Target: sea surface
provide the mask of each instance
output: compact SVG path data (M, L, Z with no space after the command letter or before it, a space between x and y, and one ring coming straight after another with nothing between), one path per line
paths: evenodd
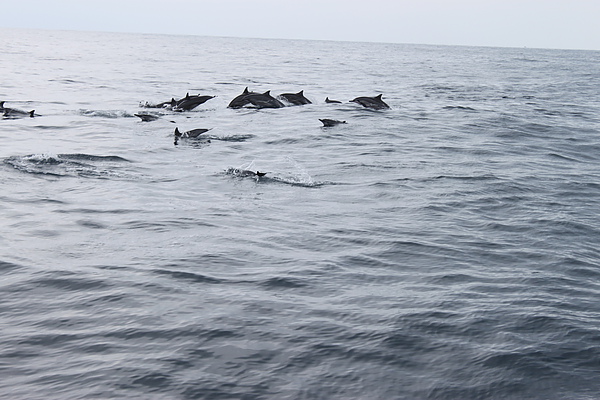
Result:
M600 52L555 50L304 41L2 29L0 47L0 99L6 107L35 112L35 118L0 119L0 398L9 400L86 399L370 399L503 399L600 400ZM313 104L277 109L230 109L226 105L245 89L276 94L303 91ZM180 99L185 93L217 96L189 112L140 108L140 104ZM390 110L374 111L349 102L354 97L382 95ZM185 139L174 145L175 130L211 129L197 140ZM133 114L152 111L161 118L145 123ZM322 126L321 117L347 121L330 129ZM265 171L263 178L243 171ZM343 103L325 104L326 96Z

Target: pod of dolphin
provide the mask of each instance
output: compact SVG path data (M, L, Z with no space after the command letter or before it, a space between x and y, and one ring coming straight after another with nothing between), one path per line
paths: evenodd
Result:
M249 108L261 109L266 108L274 109L286 107L286 103L294 107L313 103L305 97L303 90L297 93L284 93L275 98L267 91L263 93L252 92L246 87L242 93L232 100L227 107L232 109ZM185 97L178 100L173 98L169 101L155 104L146 102L139 104L143 108L166 109L176 112L190 111L202 104L215 97L206 95L191 95L187 93ZM357 97L349 101L373 110L383 110L391 108L382 100L382 93L377 96L371 97L365 96ZM27 111L5 107L5 101L0 101L0 113L3 119L11 119L36 116L35 110ZM182 132L175 128L174 136L175 136L174 144L177 145L179 140L185 138L197 138L210 129L200 128ZM133 114L146 122L155 120L160 117L156 114L140 112ZM331 119L319 119L324 127L332 127L347 122ZM343 103L337 100L332 100L327 97L325 103ZM256 171L255 176L265 175Z
M311 104L313 103L304 96L303 90L297 93L283 93L276 98L271 95L270 90L263 93L249 91L247 86L242 93L234 98L228 105L228 108L239 109L245 107L259 109L268 108L272 109L285 107L287 103L292 106ZM205 102L215 97L213 96L204 96L196 95L190 96L188 92L185 97L179 100L171 99L170 101L154 104L146 102L139 105L142 107L149 108L170 109L177 112L188 111ZM377 96L371 97L366 96L358 97L350 101L358 104L366 108L376 110L382 110L391 108L383 101L381 94ZM209 130L206 129L196 129L185 132L180 132L177 127L175 130L175 144L182 138L196 138L201 134ZM324 127L332 127L347 122L331 119L319 119L322 123ZM147 113L136 113L135 115L145 121L151 121L159 118L156 115ZM331 100L328 96L325 100L326 103L335 103L339 104L343 102L336 100Z

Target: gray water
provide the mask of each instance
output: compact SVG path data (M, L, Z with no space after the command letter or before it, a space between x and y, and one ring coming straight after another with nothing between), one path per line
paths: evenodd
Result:
M272 40L70 32L0 30L0 100L8 107L36 111L36 118L0 119L0 398L13 399L600 399L600 220L600 52ZM257 92L303 92L314 104L270 110L230 109L226 105L246 87ZM162 102L188 93L218 96L186 114L140 108L140 102ZM391 110L369 111L347 100L382 93ZM204 139L173 142L173 130L208 129ZM133 115L141 111L160 112L159 120L144 123ZM344 119L348 124L323 129L318 118ZM265 177L241 176L237 170L266 171ZM325 104L325 97L341 100L342 104Z

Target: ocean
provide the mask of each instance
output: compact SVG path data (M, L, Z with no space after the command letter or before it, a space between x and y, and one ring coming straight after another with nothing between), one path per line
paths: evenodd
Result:
M600 397L600 52L588 51L283 40L2 29L0 48L0 98L5 107L35 112L35 117L0 118L0 397L4 399L326 399L551 399L588 400ZM274 109L228 108L228 103L245 89L274 95L303 91L312 104ZM140 107L184 97L186 93L217 96L187 112ZM391 109L370 110L348 100L381 94ZM174 128L181 130L210 129L197 139L185 138L174 144ZM135 113L153 113L160 118L144 123ZM323 118L347 122L324 128Z

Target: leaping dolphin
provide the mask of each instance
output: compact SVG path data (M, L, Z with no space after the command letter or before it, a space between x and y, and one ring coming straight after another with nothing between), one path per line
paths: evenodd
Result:
M179 139L186 138L197 138L202 134L210 130L210 129L199 128L190 130L191 131L180 132L178 128L176 126L174 133L175 138L173 143L177 146Z
M285 106L282 102L271 96L270 91L263 93L250 92L247 87L246 87L243 93L235 98L229 103L228 107L231 108L238 109L244 107L248 105L252 105L257 108L281 108Z
M270 91L266 91L265 93L261 94L256 94L250 95L246 98L251 104L258 108L281 108L286 106L282 102L271 96Z
M391 108L382 100L382 94L374 97L370 97L364 96L355 98L349 102L354 102L359 104L366 108L378 110L387 109Z
M190 96L188 91L185 96L177 100L172 96L171 100L155 104L147 102L143 103L140 103L140 107L147 108L170 108L176 111L188 111L209 100L215 96L206 96L194 95Z
M285 93L280 95L279 97L292 104L293 105L301 105L312 104L312 102L305 97L303 93L303 90L297 93Z
M176 101L173 97L171 100L164 102L156 104L146 102L144 103L140 103L140 107L147 108L167 108L175 106L177 103L177 99Z
M196 138L200 135L210 130L210 129L199 128L190 130L191 131L180 132L176 126L174 133L175 136L181 138Z
M216 96L209 96L205 95L205 96L196 95L190 96L188 92L184 98L177 101L173 109L175 111L189 111L211 99Z
M254 92L250 92L247 87L246 87L243 92L243 93L237 96L229 103L228 107L231 108L238 109L236 108L241 108L248 104L247 98L249 95L258 94Z

